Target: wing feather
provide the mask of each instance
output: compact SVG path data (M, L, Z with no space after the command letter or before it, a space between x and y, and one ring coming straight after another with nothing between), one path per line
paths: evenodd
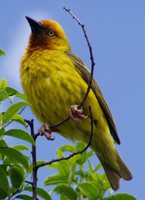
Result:
M94 78L92 82L92 87L91 87L97 99L104 114L106 118L112 136L116 142L116 143L120 144L120 140L118 136L117 130L114 122L113 117L109 108L107 104L99 87ZM88 84L90 79L90 73L88 69L85 65L82 60L75 55L71 53L68 53L69 56L73 62L75 66L80 73L85 82Z

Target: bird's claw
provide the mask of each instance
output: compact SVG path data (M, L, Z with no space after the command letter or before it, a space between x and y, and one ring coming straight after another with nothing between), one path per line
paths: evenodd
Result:
M52 131L48 124L46 123L44 124L40 127L38 131L41 136L45 135L45 137L49 140L54 140L55 138L56 137L52 137Z
M84 119L88 117L86 113L84 111L82 107L80 109L78 105L72 105L70 109L70 117L76 121L76 122L80 123L82 119Z

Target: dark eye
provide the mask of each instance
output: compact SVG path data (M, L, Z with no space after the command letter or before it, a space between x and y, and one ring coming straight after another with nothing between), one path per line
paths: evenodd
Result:
M48 31L48 35L52 37L52 35L53 37L55 33L53 32L55 31L50 30Z

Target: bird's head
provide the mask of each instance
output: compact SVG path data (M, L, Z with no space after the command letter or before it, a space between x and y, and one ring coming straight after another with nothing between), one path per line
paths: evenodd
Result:
M28 50L40 49L57 50L58 50L66 52L70 51L70 46L67 38L63 29L56 21L50 20L45 20L38 22L29 17L26 17L27 20L31 28L31 33L29 42L28 46Z

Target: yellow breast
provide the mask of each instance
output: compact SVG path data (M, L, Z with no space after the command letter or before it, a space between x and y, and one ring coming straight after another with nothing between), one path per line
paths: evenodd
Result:
M70 106L75 104L79 105L85 93L86 93L87 85L76 69L69 57L65 53L57 51L56 52L48 50L39 51L41 50L33 52L31 55L25 55L22 60L20 72L21 75L22 85L30 103L32 109L34 113L37 117L42 123L55 124L59 122L63 119L68 116L69 112ZM89 119L85 119L81 124L81 126L72 120L64 125L59 127L59 132L63 134L65 137L69 137L71 139L77 138L80 134L80 132L90 132L90 123ZM88 113L88 106L92 106L94 110L95 119L98 119L102 112L94 94L91 90L84 106L84 110Z
M68 57L64 53L56 51L51 52L51 51L46 50L45 51L39 52L35 51L32 55L25 55L22 61L20 70L22 83L25 93L26 93L31 104L32 109L40 121L50 123L55 123L60 120L67 115L71 104L80 104L84 91L87 86L75 69L74 65Z

